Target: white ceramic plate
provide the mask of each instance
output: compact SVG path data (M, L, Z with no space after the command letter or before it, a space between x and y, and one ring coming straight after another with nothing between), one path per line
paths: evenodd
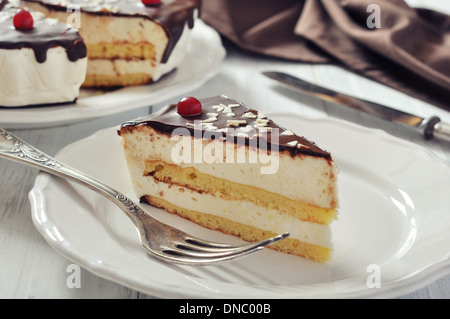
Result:
M50 245L63 255L97 275L154 296L180 298L309 298L394 297L414 291L449 273L450 239L450 167L421 148L390 136L380 131L366 129L340 120L308 118L293 114L274 113L270 116L279 123L309 137L331 152L340 170L339 183L341 205L339 219L332 226L335 250L332 260L326 265L268 250L228 264L204 267L195 267L172 265L153 259L140 248L136 231L123 214L106 200L80 186L41 173L30 195L34 223ZM137 200L133 194L115 129L107 129L67 147L56 155L59 159L98 178ZM206 229L157 209L144 205L145 209L156 218L199 236L231 243L237 239Z
M159 81L149 85L124 88L101 94L94 90L82 90L77 103L65 105L46 107L0 108L0 127L7 129L44 127L64 124L82 120L110 115L156 104L199 87L218 72L219 67L225 56L225 51L218 33L200 20L197 20L192 33L192 37L184 63L173 72L167 75Z

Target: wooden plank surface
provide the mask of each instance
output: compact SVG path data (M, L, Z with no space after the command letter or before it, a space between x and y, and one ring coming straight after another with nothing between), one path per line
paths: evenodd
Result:
M69 288L66 282L71 272L67 269L72 263L57 253L48 245L35 228L30 216L31 208L27 193L32 189L38 171L6 160L0 160L0 298L154 298L99 277L81 268L81 288ZM305 115L322 116L340 116L325 103L274 87L260 72L267 69L288 71L325 86L400 108L411 109L419 115L426 116L437 115L450 122L449 113L373 82L332 66L321 66L301 65L290 62L244 54L230 46L227 58L218 74L202 87L188 94L201 97L224 94L265 110L283 109L285 111L302 111ZM63 126L30 129L10 130L15 134L49 154L54 155L62 148L103 128L110 127L148 113L149 109L146 108L125 113ZM450 298L450 275L436 280L425 287L399 298ZM406 136L396 128L386 124L383 129L391 134L400 136L429 149L439 157L450 162L450 145L444 143L426 142L414 136ZM342 112L341 116L347 120L367 126L375 125L371 121L362 117L356 113ZM441 1L409 1L416 5L426 4L430 7L450 11ZM166 103L176 102L181 96L176 96ZM162 103L153 107L158 110Z

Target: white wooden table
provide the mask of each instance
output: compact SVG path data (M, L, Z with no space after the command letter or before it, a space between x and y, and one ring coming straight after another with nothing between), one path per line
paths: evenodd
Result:
M81 269L81 283L79 288L69 288L67 282L70 272L69 265L74 264L57 253L48 245L35 228L30 216L31 207L28 198L28 193L33 186L38 171L6 160L0 160L0 298L119 298L132 299L153 297L106 280ZM260 106L264 110L280 108L286 111L293 110L300 110L307 115L344 117L348 120L364 126L381 128L392 134L426 147L440 157L450 162L450 144L434 142L426 142L417 136L406 133L389 124L378 123L354 113L336 111L328 104L291 92L276 88L273 83L259 73L263 70L271 69L283 70L299 74L305 79L348 93L405 110L412 111L423 117L438 115L444 120L450 122L450 113L363 78L334 67L303 65L245 54L227 45L228 55L219 73L205 85L189 94L193 96L202 97L224 94L252 105ZM114 126L123 122L148 113L149 107L107 117L62 126L33 129L10 130L15 134L49 154L54 155L63 147L82 138L86 137L103 128ZM399 298L450 298L450 274L416 291ZM427 4L434 8L443 7L442 1L431 1ZM181 96L176 96L166 103L176 102ZM410 1L418 4L424 1ZM159 108L162 104L153 107L153 109Z

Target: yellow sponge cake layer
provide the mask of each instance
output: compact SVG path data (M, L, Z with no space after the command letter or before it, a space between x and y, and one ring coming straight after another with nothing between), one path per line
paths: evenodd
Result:
M157 61L157 53L154 45L148 42L144 42L140 43L133 44L127 43L108 43L88 44L87 49L89 53L89 58L94 59L147 59Z
M261 206L271 209L276 209L301 220L327 225L336 219L337 214L337 210L333 208L324 208L291 199L283 195L268 191L257 187L235 183L228 180L211 176L203 173L192 167L182 168L172 164L168 164L161 161L145 161L145 167L144 176L151 176L158 182L182 186L200 192L208 193L226 200L249 201Z
M159 197L146 196L145 199L151 205L164 209L172 214L176 214L209 229L221 231L226 234L237 236L246 241L253 242L263 240L280 234L237 222L221 217L195 211L177 206ZM277 250L281 252L304 257L319 262L326 262L331 258L333 249L329 247L325 247L296 239L291 236L268 247Z

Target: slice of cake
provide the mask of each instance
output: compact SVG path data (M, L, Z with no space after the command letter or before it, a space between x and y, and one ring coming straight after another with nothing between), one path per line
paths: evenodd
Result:
M142 201L179 215L205 227L238 236L247 241L253 241L288 232L291 236L271 246L280 251L323 262L329 260L332 254L330 223L337 218L338 199L336 182L337 170L330 154L311 142L276 124L263 114L225 96L218 96L199 100L192 98L182 99L178 105L171 105L156 114L123 124L119 131L127 164L136 194Z
M2 9L0 13L0 106L17 107L32 105L64 103L73 102L78 98L80 87L85 78L87 63L86 46L77 30L59 22L55 19L46 18L42 13L32 11L19 7L20 0L12 1L2 1Z
M86 43L89 58L87 75L83 87L113 87L146 84L153 81L157 81L161 76L172 71L181 63L185 55L190 33L200 5L200 0L162 0L150 5L146 5L147 1L135 0L100 0L96 1L78 0L28 0L24 2L37 10L41 10L48 16L56 18L62 22L76 24Z

